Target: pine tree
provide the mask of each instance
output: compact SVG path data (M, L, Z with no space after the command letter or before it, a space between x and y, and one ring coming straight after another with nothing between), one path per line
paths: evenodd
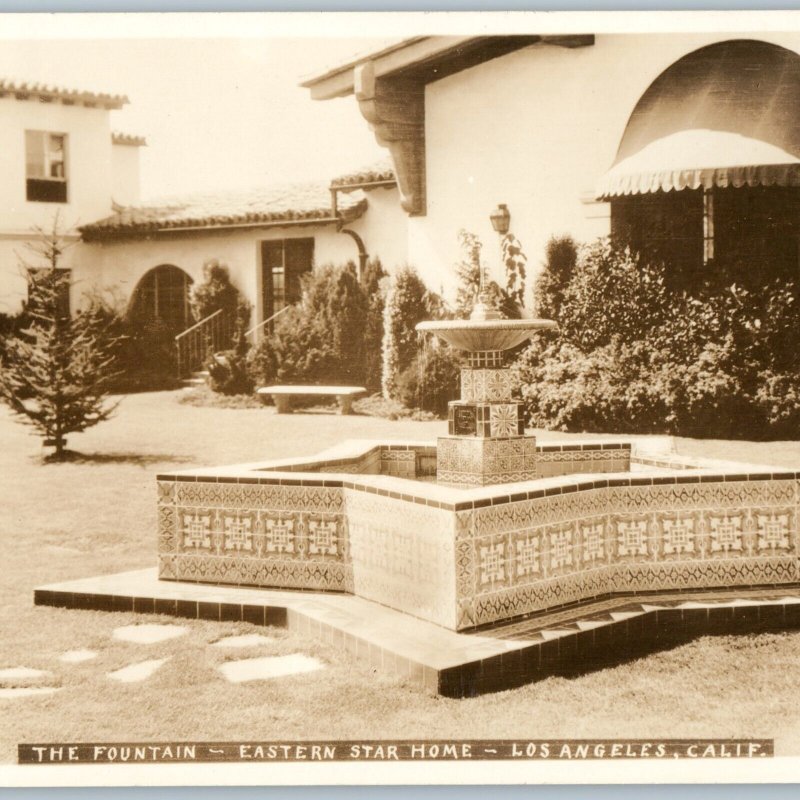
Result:
M115 366L119 337L112 333L108 317L93 303L71 319L65 297L69 291L69 272L59 267L65 246L56 221L50 233L37 229L38 239L28 247L38 257L34 265L23 260L21 265L29 275L29 297L25 312L30 324L7 342L0 374L0 398L8 404L14 414L44 437L44 445L54 448L52 460L63 460L67 457L66 434L80 432L109 418L118 404L108 402L107 387L118 374Z

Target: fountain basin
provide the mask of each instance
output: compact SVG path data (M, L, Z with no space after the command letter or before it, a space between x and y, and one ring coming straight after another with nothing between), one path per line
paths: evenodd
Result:
M415 326L417 330L423 332L433 332L440 338L455 348L471 352L501 351L513 348L530 338L536 330L555 330L558 326L554 321L542 319L472 319L470 320L442 320L421 322Z
M181 471L159 475L159 575L161 579L353 593L452 630L468 630L606 596L723 587L788 585L798 582L797 526L800 473L771 467L632 453L630 445L618 442L537 445L535 478L498 486L456 487L435 483L436 447L431 443L368 442L348 442L316 457Z

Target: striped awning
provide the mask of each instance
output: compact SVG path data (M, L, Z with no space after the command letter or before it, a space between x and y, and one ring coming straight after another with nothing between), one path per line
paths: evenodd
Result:
M712 45L686 56L660 75L639 101L626 127L614 164L596 186L596 196L602 200L625 195L699 188L757 186L800 186L800 55L764 42L741 40Z

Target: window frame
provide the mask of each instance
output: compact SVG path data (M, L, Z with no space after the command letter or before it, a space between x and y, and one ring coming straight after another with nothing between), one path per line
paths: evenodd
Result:
M24 129L26 198L26 202L44 202L65 204L69 202L69 170L68 166L69 136L66 132L34 129ZM30 175L31 151L35 136L41 137L36 145L39 150L37 154L41 162L43 176ZM60 160L54 157L58 152L52 145L55 138L61 138ZM61 175L50 175L55 164L61 165Z
M313 273L315 262L316 238L312 237L289 237L278 239L266 239L261 241L260 245L261 265L260 263L261 282L262 322L268 320L285 307L298 301L300 296L294 297L295 277L299 282L301 275ZM287 247L308 248L308 266L301 269L287 259ZM273 259L268 255L271 249L275 255L280 248L280 264L277 258ZM280 287L276 294L275 277L280 278Z

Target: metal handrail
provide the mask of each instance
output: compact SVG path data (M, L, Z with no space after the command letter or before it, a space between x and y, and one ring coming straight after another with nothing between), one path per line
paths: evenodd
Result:
M265 325L277 318L281 314L288 310L290 306L286 305L278 311L265 320L264 320L253 327L245 333L245 336L249 336L254 333Z
M174 338L176 342L197 328L206 324L210 320L223 312L223 309L219 309L211 314L175 336Z
M178 377L181 378L200 366L209 349L223 349L230 346L233 333L234 319L229 315L224 313L224 309L219 309L186 330L175 336L174 341L176 349L176 364Z

